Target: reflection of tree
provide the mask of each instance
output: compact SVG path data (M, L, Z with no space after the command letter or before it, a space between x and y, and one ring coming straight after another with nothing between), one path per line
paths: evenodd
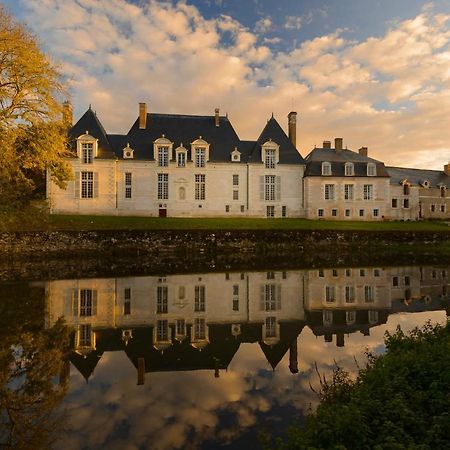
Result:
M62 417L54 412L66 392L67 384L64 376L65 358L69 342L69 331L63 320L57 321L53 327L44 330L44 296L41 290L14 289L14 295L4 295L13 288L2 288L0 292L0 447L19 449L49 449L54 439Z

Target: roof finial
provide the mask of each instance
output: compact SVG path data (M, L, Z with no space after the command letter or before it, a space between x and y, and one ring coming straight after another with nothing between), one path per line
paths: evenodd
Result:
M92 108L92 105L90 103L89 105L89 110L93 109Z
M274 113L272 112L271 117L273 120L274 116Z

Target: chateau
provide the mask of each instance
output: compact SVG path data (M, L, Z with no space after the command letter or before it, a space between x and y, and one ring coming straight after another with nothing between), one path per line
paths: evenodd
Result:
M71 105L65 103L65 120L68 125L72 154L68 160L74 172L74 180L69 182L66 189L61 189L47 178L47 195L52 213L174 217L298 217L312 219L358 220L412 220L450 217L450 163L441 171L388 167L382 162L369 157L367 147L361 147L356 153L344 147L342 138L323 142L322 148L315 148L303 159L296 147L296 111L288 114L288 136L273 116L267 122L256 141L246 141L239 138L227 116L221 116L217 108L213 116L198 116L149 113L145 103L139 103L139 116L126 135L108 134L91 106L73 127Z

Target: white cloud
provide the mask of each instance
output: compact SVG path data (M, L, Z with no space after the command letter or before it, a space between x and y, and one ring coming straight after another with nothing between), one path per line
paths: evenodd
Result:
M285 29L290 30L298 30L301 28L302 24L303 21L301 16L286 16L284 26Z
M264 34L271 30L273 27L273 23L270 17L265 17L256 22L254 29L256 33L260 34Z
M286 115L294 103L300 115L298 138L300 150L305 156L314 145L338 135L344 137L350 149L368 145L370 155L394 165L410 164L440 169L449 158L450 128L448 124L450 97L450 16L427 9L413 19L396 23L383 35L356 42L345 39L343 29L302 43L291 51L272 51L265 44L279 43L278 38L258 37L269 25L270 18L261 19L258 32L252 32L232 17L223 15L215 19L205 19L196 7L181 1L176 4L151 0L138 6L119 0L100 2L93 0L19 0L23 16L36 32L71 81L75 111L79 116L91 102L109 132L125 132L136 118L138 101L147 101L151 111L197 114L212 114L216 106L229 113L235 127L243 139L256 139L272 111L284 127ZM302 26L302 18L293 16L285 20L289 27L296 29Z

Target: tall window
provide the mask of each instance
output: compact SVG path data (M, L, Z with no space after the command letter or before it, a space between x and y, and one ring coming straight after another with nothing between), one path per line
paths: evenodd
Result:
M352 286L346 286L345 289L345 299L346 303L353 303L355 300L355 296L354 287Z
M264 181L265 179L265 200L268 201L274 201L276 198L276 176L274 175L266 175Z
M239 191L235 189L233 191L233 200L239 200Z
M125 198L127 199L131 199L132 197L132 173L128 172L126 172L125 175Z
M176 322L176 334L182 336L186 334L186 324L184 319L177 319Z
M164 314L168 312L168 287L166 286L158 286L157 289L157 313L160 314Z
M162 341L168 341L168 334L169 336L168 329L168 321L166 320L157 320L157 335L156 340L161 342Z
M356 321L356 311L346 311L346 324L349 325L354 324Z
M234 174L232 178L233 190L233 200L239 200L239 189L238 191L239 183L239 175L235 174Z
M325 200L334 200L335 198L335 185L333 184L326 184L325 187L324 196Z
M234 174L232 178L233 182L233 186L239 186L239 175L235 174Z
M366 286L368 285L364 286L364 294L365 302L373 302L374 300L374 287L372 286Z
M353 163L346 163L345 166L345 176L354 176L354 167Z
M205 161L206 149L204 148L196 148L195 151L195 166L198 167L205 167Z
M158 166L162 167L166 167L168 166L169 152L169 147L163 146L159 147L158 148Z
M206 326L205 319L201 318L196 318L194 321L194 339L199 340L204 340L206 337Z
M326 302L329 303L334 303L335 301L335 287L333 286L326 286L325 291Z
M372 163L368 163L367 166L367 175L370 176L376 176L376 164Z
M275 207L273 206L267 206L266 209L266 217L269 218L274 218L275 216Z
M79 313L80 317L88 317L93 315L93 290L91 289L81 289L80 292L80 311Z
M82 160L84 164L92 164L93 162L93 143L82 143Z
M331 169L331 164L328 162L323 162L322 165L322 175L327 176L331 175L332 174Z
M274 317L267 317L265 321L265 337L268 338L276 337L277 336L276 329L276 318Z
M206 176L203 174L196 174L195 177L195 200L205 200L205 180Z
M263 288L263 311L273 311L277 310L281 308L281 298L279 298L281 294L277 288L277 284L265 284Z
M352 184L345 184L344 189L344 199L347 200L353 200L354 198L354 185Z
M364 200L373 200L373 185L369 184L365 184L363 188L363 196Z
M204 312L205 310L205 286L201 285L203 286L195 286L194 310L196 312Z
M275 168L276 162L276 153L275 149L265 149L265 168L267 168L271 169Z
M168 199L168 190L169 192L168 179L169 175L167 174L158 174L158 187L157 185L158 198L159 200L163 200Z
M79 332L79 345L83 347L90 347L92 344L92 334L91 325L89 325L83 324L85 325L80 325Z
M239 285L233 285L233 290L232 307L233 311L239 311Z
M93 172L81 172L81 198L92 198L94 197L93 192L94 194L94 179Z
M177 155L177 166L180 167L184 167L186 164L186 154L183 150L183 152L178 152Z
M124 315L130 315L131 313L131 288L125 288L124 291Z

